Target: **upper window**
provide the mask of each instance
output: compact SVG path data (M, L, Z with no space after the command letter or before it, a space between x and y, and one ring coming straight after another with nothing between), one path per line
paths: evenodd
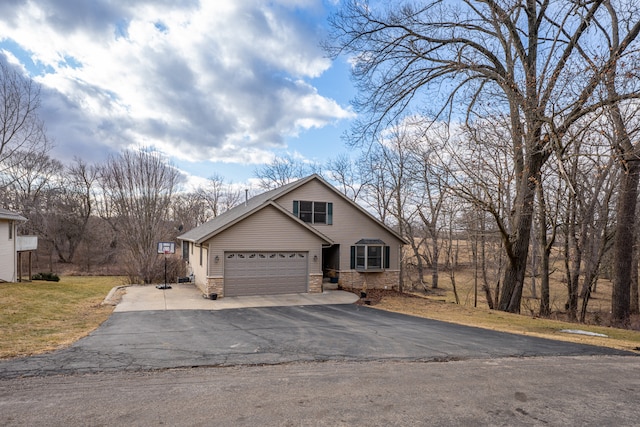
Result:
M332 224L332 213L333 215L332 203L328 202L308 201L293 201L293 214L305 222L315 224Z
M9 221L8 224L8 236L9 240L12 240L13 238L13 231L14 225L13 221Z

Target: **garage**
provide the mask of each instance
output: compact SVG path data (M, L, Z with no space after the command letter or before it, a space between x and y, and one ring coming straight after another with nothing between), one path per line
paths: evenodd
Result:
M308 252L254 252L244 251L242 252L225 252L224 261L224 296L233 296L266 295L297 293L308 293Z

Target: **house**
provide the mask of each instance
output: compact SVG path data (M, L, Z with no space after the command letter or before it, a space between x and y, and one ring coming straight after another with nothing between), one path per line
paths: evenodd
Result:
M316 174L259 195L178 237L182 242L182 253L190 268L196 285L207 295L215 293L218 297L232 296L322 292L324 277L337 276L341 286L353 288L390 288L398 286L400 277L400 261L402 246L408 242L400 235L375 218L364 209L346 197Z
M28 220L20 215L5 209L0 208L0 282L16 282L17 278L18 264L19 239L16 235L16 229L18 223Z

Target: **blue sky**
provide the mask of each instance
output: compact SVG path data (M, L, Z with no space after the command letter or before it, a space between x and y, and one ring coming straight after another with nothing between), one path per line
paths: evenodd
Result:
M251 178L255 168L272 160L274 156L290 155L303 161L323 162L346 150L341 138L355 116L348 103L356 95L349 79L349 66L345 58L331 62L319 46L326 32L326 17L335 7L335 0L217 0L213 1L179 0L11 0L0 3L0 60L8 62L40 84L42 104L40 113L55 144L52 156L66 163L76 156L90 162L101 162L110 154L138 146L152 147L160 151L195 181L217 173L236 183L245 183Z

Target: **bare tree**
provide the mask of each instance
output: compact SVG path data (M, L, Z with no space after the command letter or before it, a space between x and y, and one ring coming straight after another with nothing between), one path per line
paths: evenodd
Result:
M52 237L48 223L51 218L48 213L54 211L61 188L59 178L62 174L63 166L61 162L52 158L47 154L39 152L31 152L15 151L12 155L13 160L4 172L10 183L9 187L10 197L10 208L22 213L30 220L21 226L22 232L26 234L38 234L44 239L51 239Z
M377 207L382 220L399 231L403 235L407 237L413 250L413 254L418 263L418 281L422 284L422 255L414 237L419 238L412 227L412 223L416 216L416 208L411 203L411 192L412 188L410 164L413 155L412 147L418 143L412 134L412 125L406 122L397 123L386 135L379 138L368 154L369 160L367 165L370 169L369 176L375 177L375 181L370 181L365 190L372 198L373 205ZM401 279L399 291L404 291L404 284Z
M196 194L200 199L204 203L207 217L205 221L218 216L241 202L243 195L239 190L233 188L231 184L226 182L224 178L219 174L215 174L207 179L207 184L200 187L196 190Z
M347 197L353 201L357 201L364 187L369 183L370 177L362 173L362 168L357 165L363 162L354 162L348 154L342 154L328 160L325 166L326 176L329 181L333 182L338 189Z
M604 79L608 104L608 112L612 125L614 137L612 146L615 152L622 171L617 203L616 234L613 250L614 254L614 269L612 299L612 322L618 324L626 324L629 320L631 309L630 297L633 262L633 249L636 218L636 209L640 179L640 142L634 142L640 133L639 110L635 102L631 103L621 100L621 94L638 92L640 88L637 82L637 70L636 65L640 51L636 46L628 47L640 31L640 12L636 6L630 14L617 5L607 0L603 2L607 12L598 26L605 34L603 42L607 42L606 46L611 53L607 58L608 67ZM589 57L590 52L584 56Z
M197 192L181 193L175 194L171 202L171 219L176 225L178 232L187 231L198 226L212 218L206 206L205 202Z
M598 277L602 258L606 250L610 247L612 219L609 213L612 207L612 194L619 176L613 170L613 161L606 136L612 134L606 123L599 124L599 117L594 117L593 121L577 124L567 136L573 139L570 149L564 151L564 158L560 159L560 170L556 172L561 185L559 207L563 221L562 230L564 241L564 260L567 288L567 301L565 305L570 319L576 320L580 296L582 298L581 320L584 320L592 287ZM583 289L579 292L581 280Z
M543 185L544 181L544 170L540 184L537 187L537 215L535 221L537 227L535 240L538 246L540 255L540 278L541 276L539 315L548 317L551 313L550 293L551 253L554 245L556 241L558 228L558 218L560 214L560 202L563 189L560 185L556 185L555 189L547 191L549 185ZM535 268L532 272L533 281L535 279L536 273ZM553 205L553 209L548 208ZM553 193L552 197L549 193Z
M333 30L327 49L334 57L341 54L354 55L355 63L353 74L361 95L354 103L364 119L354 128L355 141L365 141L385 128L399 116L417 105L415 101L426 98L439 117L454 115L459 107L466 111L466 119L504 114L508 119L516 181L510 232L504 236L504 244L509 263L506 269L498 309L519 313L532 228L534 199L542 167L554 150L564 150L564 134L581 117L612 103L614 99L596 100L593 95L612 66L636 40L640 26L640 21L627 20L627 31L610 51L606 40L608 35L589 31L605 8L603 0L580 2L523 0L512 2L469 0L458 2L429 1L396 3L386 9L358 0L347 1L330 20ZM620 93L615 95L615 101L636 96L636 92ZM630 17L637 11L620 7ZM584 51L594 59L585 62Z
M74 262L76 251L81 243L86 240L90 218L94 213L94 189L98 176L98 171L97 167L89 165L80 159L75 159L73 164L65 168L64 174L60 179L60 193L58 203L54 212L49 212L49 215L56 215L56 229L52 236L54 247L61 262L68 263Z
M277 157L270 163L255 169L254 175L259 181L259 187L265 190L270 190L282 186L318 171L319 167L315 165L308 165L299 160L294 159L291 155L281 157Z
M115 229L119 232L120 238L128 252L128 265L131 278L138 277L146 283L151 283L158 278L160 259L157 254L157 242L171 239L175 233L169 220L171 200L180 177L179 172L167 163L159 154L142 150L125 151L118 156L111 157L101 169L100 181L104 198L111 214L109 218Z
M504 244L495 246L491 236L497 236L504 242L511 233L510 216L513 212L512 200L515 194L515 168L512 162L511 146L505 142L509 137L508 125L504 121L504 117L494 117L489 120L477 120L473 126L463 126L456 138L450 138L441 153L442 164L447 164L449 177L448 188L450 194L454 195L466 212L465 223L469 235L480 244L479 252L483 283L482 287L489 307L497 308L501 293L501 283L498 277L489 280L489 275L486 254L486 247L489 243L499 249L504 249ZM503 257L499 257L492 269L498 272L504 271ZM495 224L492 228L490 220Z
M413 175L416 182L414 186L415 192L412 193L417 204L417 212L430 241L430 245L426 245L426 250L429 255L429 263L431 267L431 288L438 288L441 230L445 227L442 218L446 199L452 195L448 192L450 168L448 164L438 164L438 156L434 154L436 148L443 144L430 142L423 144L413 165Z
M40 106L40 88L31 79L24 77L15 70L11 69L0 57L0 172L17 161L15 155L19 153L23 156L27 153L32 153L36 151L47 152L49 147L49 142L46 135L44 123L37 114ZM6 180L4 185L10 184Z

